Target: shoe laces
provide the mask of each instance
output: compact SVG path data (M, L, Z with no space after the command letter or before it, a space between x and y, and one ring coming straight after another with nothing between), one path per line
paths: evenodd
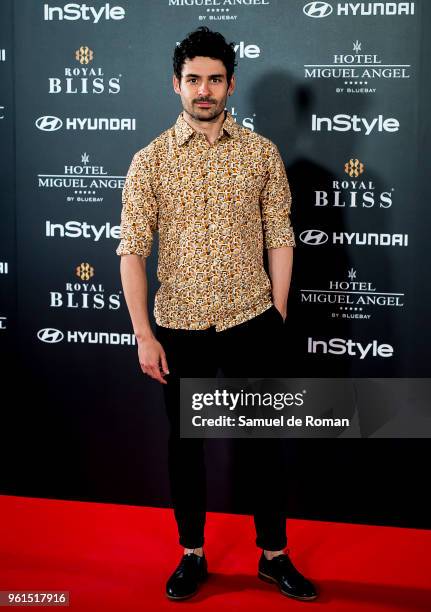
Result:
M279 564L286 564L290 566L291 568L295 569L293 564L289 556L289 550L287 550L283 552L283 553L272 558L271 561L276 563Z
M289 569L290 573L298 577L299 578L303 579L302 575L295 566L290 558L286 552L282 554L277 556L271 560L276 563L278 567L284 566Z

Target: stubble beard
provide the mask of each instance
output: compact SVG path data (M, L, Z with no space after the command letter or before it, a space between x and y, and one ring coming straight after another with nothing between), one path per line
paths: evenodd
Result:
M207 110L201 109L200 111L199 109L195 110L195 105L193 102L187 105L189 107L183 106L185 112L195 120L205 122L215 122L220 115L220 114L224 112L227 98L227 97L220 103Z

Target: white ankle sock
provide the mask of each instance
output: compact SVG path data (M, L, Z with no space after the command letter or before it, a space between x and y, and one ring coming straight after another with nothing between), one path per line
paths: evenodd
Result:
M194 551L196 551L196 548L192 548L194 549L184 549L184 554L193 553L197 555L198 556L203 556L203 551L202 549L202 553L198 553Z

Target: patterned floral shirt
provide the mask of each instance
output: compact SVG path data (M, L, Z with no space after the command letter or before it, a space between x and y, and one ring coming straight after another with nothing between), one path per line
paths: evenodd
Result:
M225 119L216 141L211 145L204 135L194 130L180 114L175 124L134 155L123 187L120 242L116 250L117 255L136 254L146 257L150 256L154 232L159 232L159 255L157 273L160 284L155 296L154 315L158 325L170 328L197 330L214 326L218 332L246 321L262 313L272 305L271 283L263 264L263 249L296 245L290 218L291 194L283 162L276 146L266 138L238 125L229 112L225 110Z

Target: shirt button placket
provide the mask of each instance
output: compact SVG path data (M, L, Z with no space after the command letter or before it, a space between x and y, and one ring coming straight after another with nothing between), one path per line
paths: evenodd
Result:
M218 246L216 240L215 230L217 226L217 195L215 191L217 183L216 170L217 172L216 163L217 148L216 143L208 148L208 154L209 179L208 183L209 191L207 202L207 234L210 247L210 267L211 285L213 290L212 301L216 312L220 305L219 271L216 258L218 250Z
M210 288L206 297L208 307L209 321L210 325L214 324L214 307L213 298L214 296L212 260L214 255L212 238L210 228L212 215L211 210L211 202L209 190L211 179L211 150L205 138L204 150L202 152L204 160L204 217L205 233L207 260L206 265Z

